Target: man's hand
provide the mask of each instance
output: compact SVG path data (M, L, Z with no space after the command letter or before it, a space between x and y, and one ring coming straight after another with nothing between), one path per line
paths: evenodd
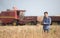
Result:
M45 22L44 22L43 24L49 24Z

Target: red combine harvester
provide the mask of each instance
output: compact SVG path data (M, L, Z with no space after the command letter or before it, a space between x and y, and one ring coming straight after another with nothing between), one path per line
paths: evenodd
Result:
M8 10L6 11L2 11L0 14L0 24L6 25L7 24L20 25L24 25L28 23L36 25L37 23L37 16L24 16L24 14L25 10Z

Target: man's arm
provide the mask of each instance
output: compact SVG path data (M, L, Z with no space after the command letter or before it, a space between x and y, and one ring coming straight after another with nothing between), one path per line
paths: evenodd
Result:
M49 18L48 23L49 24L51 24L51 18Z
M45 18L43 18L42 24L48 24L45 22Z

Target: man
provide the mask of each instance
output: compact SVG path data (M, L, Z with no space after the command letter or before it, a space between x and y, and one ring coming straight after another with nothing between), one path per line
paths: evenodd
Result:
M49 32L50 29L51 19L48 15L48 12L44 12L43 24L43 28L44 32Z

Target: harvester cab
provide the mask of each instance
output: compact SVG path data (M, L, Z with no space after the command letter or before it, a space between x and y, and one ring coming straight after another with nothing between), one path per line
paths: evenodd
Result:
M24 18L24 14L25 10L19 10L21 11L17 11L17 15L19 20L22 20Z

